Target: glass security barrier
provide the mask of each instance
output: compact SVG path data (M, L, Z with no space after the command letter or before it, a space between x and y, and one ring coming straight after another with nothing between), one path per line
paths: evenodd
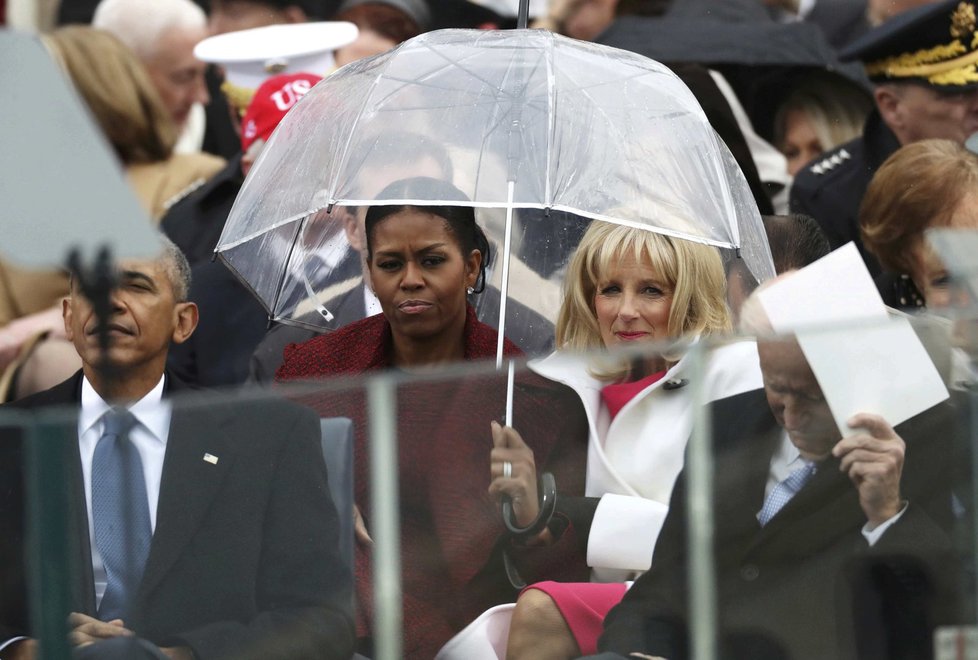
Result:
M168 392L169 405L132 409L137 422L124 430L143 462L134 469L126 456L115 456L116 474L143 474L141 492L128 477L105 491L105 458L99 448L108 420L76 404L40 409L1 408L3 495L2 657L39 639L44 658L71 658L75 646L118 634L139 644L139 652L206 657L289 657L458 658L522 657L532 649L566 648L569 658L602 651L670 658L944 658L947 645L960 648L975 623L974 460L975 402L967 324L932 316L911 318L895 344L869 322L780 335L755 324L742 336L710 336L691 343L641 343L629 351L561 354L498 366L491 360L282 384L270 390Z

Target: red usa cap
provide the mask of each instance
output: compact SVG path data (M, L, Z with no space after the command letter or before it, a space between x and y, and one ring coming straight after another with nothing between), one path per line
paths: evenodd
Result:
M322 78L317 75L309 73L295 73L275 76L267 80L259 86L244 115L241 126L241 135L242 149L245 153L257 139L267 140L280 122L294 105Z

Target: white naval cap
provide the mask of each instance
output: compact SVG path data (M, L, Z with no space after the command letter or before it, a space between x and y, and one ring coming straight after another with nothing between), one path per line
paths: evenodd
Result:
M334 67L333 51L354 41L358 35L358 28L351 22L336 21L273 25L227 33L207 38L198 43L194 50L195 57L204 62L220 65L224 68L226 82L236 89L252 93L268 78L277 74L304 72L327 76Z

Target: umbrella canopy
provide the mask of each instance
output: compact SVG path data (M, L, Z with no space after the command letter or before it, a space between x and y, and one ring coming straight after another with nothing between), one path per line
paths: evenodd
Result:
M464 204L478 208L491 238L504 235L508 210L523 209L516 223L515 244L524 258L513 267L527 271L533 284L513 288L533 294L526 304L551 319L559 302L560 266L538 263L536 245L520 239L539 235L538 223L553 222L558 215L615 222L738 251L758 282L774 274L759 214L742 174L690 91L669 69L645 57L536 30L491 31L441 30L416 37L390 52L343 67L311 90L283 120L254 166L235 203L218 246L219 254L259 296L275 319L329 326L339 320L320 303L344 293L341 284L355 279L360 260L349 256L362 242L351 219L362 207L377 204ZM378 199L378 192L393 180L421 175L451 180L471 201L427 199ZM306 266L315 256L331 263L313 269L329 281L316 281Z

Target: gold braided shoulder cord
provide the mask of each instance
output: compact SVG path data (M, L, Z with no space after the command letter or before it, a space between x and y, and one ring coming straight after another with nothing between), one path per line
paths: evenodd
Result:
M238 112L239 116L243 117L247 108L254 96L255 90L250 89L235 85L225 80L221 86L222 93L227 97L228 101L234 108Z
M950 63L955 58L969 51L960 40L956 39L949 44L941 45L928 49L924 49L911 53L907 53L866 64L866 70L869 75L910 76L915 74L906 73L906 71L932 64L939 66Z

